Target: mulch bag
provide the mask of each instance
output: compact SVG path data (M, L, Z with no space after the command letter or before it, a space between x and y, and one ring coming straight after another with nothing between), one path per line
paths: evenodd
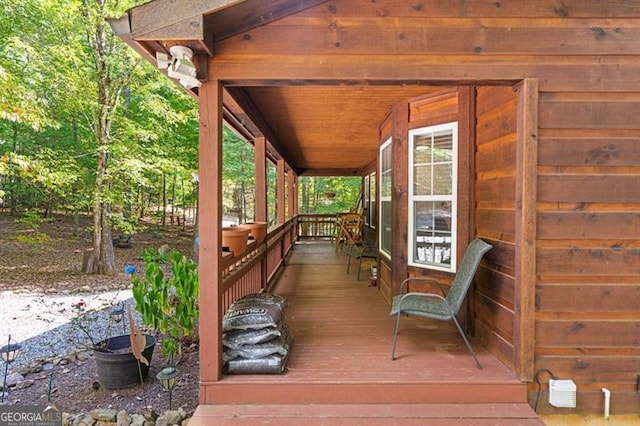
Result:
M259 344L242 346L236 349L225 348L223 355L226 360L230 360L239 357L250 359L265 357L275 354L279 354L285 356L288 354L289 348L285 338L281 337Z
M257 358L246 358L239 356L232 359L225 359L224 370L224 374L281 374L284 370L293 340L292 335L287 335L283 346L286 350L286 354L277 353Z
M260 293L256 293L245 295L237 301L256 303L263 304L274 304L278 306L281 311L284 311L288 305L288 300L281 296L269 293L264 292Z
M225 374L279 374L283 372L286 363L286 359L283 355L275 354L266 357L253 359L237 358L227 361L225 365Z
M223 318L223 332L236 330L259 329L269 327L277 327L281 320L282 314L282 309L276 304L258 303L249 299L244 300L238 300L231 305Z
M254 345L269 341L275 338L283 336L285 332L282 325L277 327L268 327L260 329L236 330L230 332L224 333L222 342L225 347L232 349L238 349L243 346L250 345Z

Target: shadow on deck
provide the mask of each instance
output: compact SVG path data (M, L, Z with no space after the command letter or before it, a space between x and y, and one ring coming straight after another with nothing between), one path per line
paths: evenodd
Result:
M396 361L391 361L390 356L394 318L389 316L390 308L376 287L369 287L369 279L356 281L356 271L346 274L347 255L335 252L334 247L327 242L303 242L297 244L273 292L289 298L286 319L294 341L285 373L278 375L228 375L209 389L208 400L217 401L216 405L199 406L190 425L267 423L274 424L436 424L462 420L464 424L543 424L526 402L526 387L500 361L478 345L473 345L484 368L478 370L453 324L421 319L409 319L401 322Z

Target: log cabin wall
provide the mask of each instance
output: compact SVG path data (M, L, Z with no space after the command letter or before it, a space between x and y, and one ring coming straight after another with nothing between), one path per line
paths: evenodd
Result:
M516 282L514 256L515 251L516 193L516 139L517 94L512 87L479 87L477 91L476 102L475 209L475 234L494 245L493 249L485 255L485 260L477 273L474 302L475 331L477 339L506 365L513 368L515 355L514 346L515 302L514 298Z
M484 85L535 79L539 82L539 102L536 260L535 335L523 337L535 341L535 370L548 367L556 376L575 379L578 386L578 411L601 411L603 385L612 390L617 412L640 412L640 400L636 392L636 378L640 370L640 156L640 19L640 3L610 0L506 2L479 0L474 2L333 0L215 43L209 69L222 81L236 85L290 81L296 84L385 84ZM490 259L503 276L492 285L502 287L499 291L484 289L478 310L481 335L493 336L490 350L507 360L509 355L508 322L512 276L508 275L509 230L505 228L499 248ZM488 326L489 308L501 323ZM490 231L489 226L481 211L476 219ZM541 404L540 411L554 411L548 404Z

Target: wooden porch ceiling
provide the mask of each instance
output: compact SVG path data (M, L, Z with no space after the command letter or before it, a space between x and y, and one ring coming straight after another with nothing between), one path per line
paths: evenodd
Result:
M272 82L231 83L224 96L225 119L248 138L264 136L270 144L269 155L272 159L283 159L298 175L322 175L345 176L360 175L363 169L375 161L379 139L378 127L394 103L441 89L427 86L406 85L399 81L389 85L382 83L343 81L318 82L281 80ZM194 61L201 81L207 78L207 58L215 55L214 43L322 3L327 0L273 0L266 2L259 0L154 0L130 10L127 16L110 22L116 33L149 61L155 64L155 52L168 52L171 46L178 44L190 47L195 53ZM197 97L197 88L190 92Z
M363 169L376 159L379 139L379 125L389 112L393 104L401 100L431 92L435 88L416 86L346 86L290 86L267 86L236 88L231 90L232 95L242 89L245 98L253 104L252 119L259 115L267 127L263 134L278 150L290 166L298 173L304 175L359 175Z

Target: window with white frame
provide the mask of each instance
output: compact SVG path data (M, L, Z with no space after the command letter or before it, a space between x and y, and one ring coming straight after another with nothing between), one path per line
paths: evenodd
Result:
M409 263L416 266L452 272L456 270L456 229L457 171L457 122L443 124L416 129L409 131L409 197Z
M380 168L379 175L380 183L379 206L379 232L380 252L389 259L391 258L392 242L392 139L388 138L380 147Z

